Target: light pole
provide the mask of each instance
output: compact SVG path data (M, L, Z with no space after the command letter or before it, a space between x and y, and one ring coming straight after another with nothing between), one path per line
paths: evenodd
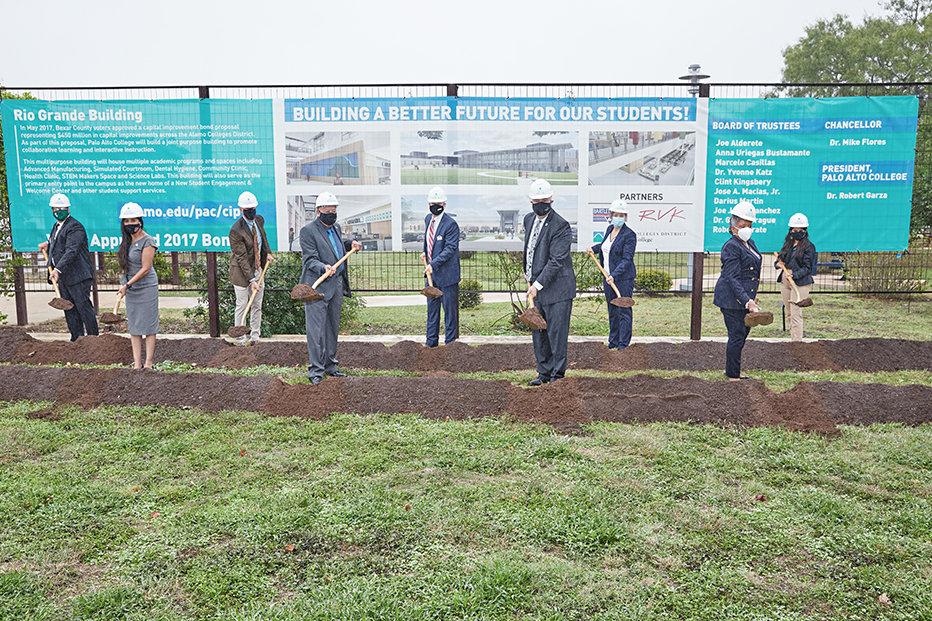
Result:
M691 95L695 97L699 95L700 89L699 84L700 80L707 79L712 76L701 73L701 68L699 64L691 64L688 69L689 73L678 78L682 80L687 80L690 82L690 86L688 90Z

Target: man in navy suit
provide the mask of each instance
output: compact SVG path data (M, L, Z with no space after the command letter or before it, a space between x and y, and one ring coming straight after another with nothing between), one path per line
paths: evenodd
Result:
M553 193L550 184L545 180L537 180L532 183L529 193L533 211L525 216L524 261L524 273L528 284L527 297L534 300L535 305L547 323L547 330L532 330L532 336L537 364L538 376L530 382L530 386L537 386L563 378L567 365L568 337L573 300L576 294L576 282L571 253L572 233L569 223L552 209Z
M309 357L308 378L312 384L320 383L325 375L336 377L346 377L340 370L335 356L343 297L351 297L346 262L335 269L333 267L351 247L360 250L361 244L357 241L344 244L340 227L336 224L338 200L331 192L323 192L316 199L317 218L300 230L300 243L302 251L302 274L299 282L310 286L323 274L331 275L316 288L324 296L321 300L305 303L306 334Z
M458 336L458 300L460 276L459 244L460 230L455 220L448 214L444 213L447 198L443 188L435 187L427 194L430 214L425 217L425 237L422 258L426 258L428 263L424 273L430 275L434 286L442 291L442 298L427 298L427 317L426 346L435 348L439 343L440 310L442 306L445 326L445 345L455 341Z
M49 276L49 282L56 281L62 298L73 303L73 308L64 311L72 342L85 335L98 335L98 326L95 309L90 298L90 292L94 277L94 270L85 229L82 224L70 215L70 202L66 195L58 193L51 197L50 206L57 222L53 227L49 236L49 241L39 244L40 250L47 250L49 257L48 267L53 268Z
M611 223L606 230L603 242L593 245L589 250L589 254L595 256L598 252L598 261L609 274L603 286L607 302L609 321L609 349L625 349L631 342L633 313L631 308L618 307L610 303L616 296L610 284L614 283L622 297L632 297L636 275L634 260L638 236L626 224L628 209L626 202L616 198L610 209Z

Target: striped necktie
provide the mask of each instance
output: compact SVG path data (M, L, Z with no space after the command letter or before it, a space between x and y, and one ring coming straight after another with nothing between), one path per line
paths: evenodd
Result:
M434 241L434 230L436 219L432 219L429 229L427 239L427 255L428 261L432 261L432 252Z

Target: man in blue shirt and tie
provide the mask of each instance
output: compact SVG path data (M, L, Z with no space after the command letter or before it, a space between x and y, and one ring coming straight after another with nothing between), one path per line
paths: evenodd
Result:
M329 274L328 278L317 286L317 291L325 296L321 300L305 303L306 334L309 357L308 378L312 384L320 383L325 375L336 377L346 377L340 370L335 357L343 297L351 297L346 263L333 267L351 247L360 250L361 244L357 241L344 243L340 226L336 224L338 200L336 196L328 191L318 195L316 202L317 218L302 228L300 234L303 267L300 282L311 286L322 274Z
M435 187L427 194L430 214L425 217L425 238L422 256L428 262L424 273L430 275L434 286L442 291L442 298L427 298L427 326L426 343L427 347L436 347L439 343L439 330L441 306L443 311L445 328L445 345L458 339L458 299L460 276L460 264L459 251L460 229L456 222L445 210L447 197L443 188Z

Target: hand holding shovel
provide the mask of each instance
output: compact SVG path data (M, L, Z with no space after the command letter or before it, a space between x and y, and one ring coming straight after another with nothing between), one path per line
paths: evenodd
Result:
M60 291L56 279L50 279L54 287L56 295L48 304L52 307L59 310L68 310L73 308L74 304L70 301L66 300L61 297ZM45 248L41 248L45 261L48 262L48 257ZM50 266L48 267L50 278L54 268Z
M433 286L431 275L430 273L424 272L427 278L428 286L423 289L421 293L425 296L432 299L442 298L443 294L441 290ZM427 258L422 253L421 257L423 260L426 270L428 266Z
M628 308L632 307L635 303L633 299L629 297L622 297L614 282L608 282L609 275L596 258L591 248L588 251L589 256L592 258L608 283L616 294L616 298L612 299L609 303L617 307Z
M774 253L776 260L777 266L784 272L784 276L791 286L796 295L797 302L790 300L790 303L794 304L801 308L808 307L813 305L813 301L809 298L801 299L801 295L796 284L790 275L789 271L779 258L779 253Z
M123 317L118 314L119 307L122 300L123 296L118 293L113 312L106 312L101 314L99 320L101 323L112 324L117 324L123 321Z
M272 261L272 257L269 256L265 265L262 270L259 278L257 282L257 287L253 290L243 315L243 321L244 325L240 326L233 326L228 328L227 335L233 338L238 338L244 336L250 332L251 328L245 326L246 317L251 307L268 267Z
M322 299L324 296L315 289L332 274L336 274L336 269L352 254L357 251L358 248L354 246L351 250L344 255L337 263L333 265L331 272L326 272L317 279L311 287L301 282L294 287L291 293L291 299L306 303Z

